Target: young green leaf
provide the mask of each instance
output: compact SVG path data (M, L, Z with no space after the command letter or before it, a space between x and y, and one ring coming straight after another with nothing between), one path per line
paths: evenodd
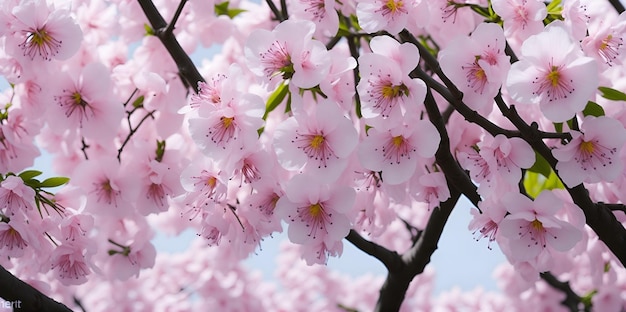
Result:
M26 181L38 176L42 174L42 172L37 170L27 170L25 171L24 171L18 175L22 180Z
M549 164L539 153L535 152L536 161L535 162L532 167L528 169L528 171L541 174L542 175L546 178L550 176L552 169Z
M586 106L583 111L583 115L586 116L593 116L597 117L604 116L605 112L603 108L598 104L592 101L588 101L587 105Z
M66 177L52 177L47 179L40 183L40 187L44 187L48 188L53 187L57 187L65 184L69 182L70 179Z
M262 120L266 120L268 114L276 108L283 101L285 97L289 92L289 90L288 85L283 82L277 88L268 98L267 104L266 105L266 109Z
M617 101L626 101L626 93L607 87L599 87L598 89L602 92L601 96L607 99Z

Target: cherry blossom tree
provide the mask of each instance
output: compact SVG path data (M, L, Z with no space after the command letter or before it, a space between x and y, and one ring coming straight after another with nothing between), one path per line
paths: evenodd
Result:
M374 311L626 311L626 148L626 12L618 0L410 0L329 1L325 0L235 1L167 0L7 0L0 3L0 73L7 86L0 94L0 293L3 305L26 311ZM466 230L478 240L474 247L503 253L507 261L495 270L501 292L451 292L437 297L432 292L435 270L428 266L453 208L472 216ZM347 243L384 264L388 276L350 277L325 269L329 258L341 256ZM277 257L277 288L241 264L251 254L262 253L261 242L282 231L288 236ZM190 229L198 235L186 252L169 256L159 253L152 240L157 232L175 235ZM35 159L44 153L54 160L48 175L34 167ZM212 57L195 64L189 56L210 47L220 50ZM469 209L458 204L463 196L474 206Z

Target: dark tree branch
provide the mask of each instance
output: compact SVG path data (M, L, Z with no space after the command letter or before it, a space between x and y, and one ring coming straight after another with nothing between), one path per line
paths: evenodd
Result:
M620 0L609 0L610 3L615 9L618 13L619 14L623 13L625 10L625 8L623 4L622 4Z
M383 263L388 270L399 265L402 260L400 256L397 252L388 250L388 249L373 242L369 241L364 238L357 232L351 229L349 233L345 238L356 247L369 255L374 257Z
M460 197L460 192L450 185L451 191L451 197L434 210L431 215L424 231L415 245L402 255L402 259L397 266L390 268L386 279L380 291L380 295L376 305L375 311L379 312L394 311L398 311L404 299L409 286L414 277L422 273L429 262L436 249L444 227L452 210Z
M188 0L181 0L174 15L172 19L163 33L163 35L170 35L172 34L178 19L180 16L185 5L187 1Z
M175 62L181 75L186 83L194 88L195 92L199 92L199 88L198 83L205 81L192 61L189 56L180 45L172 32L166 31L168 25L151 0L138 0L141 7L155 32L155 34L161 41Z
M16 308L19 302L19 309L14 309L18 311L61 312L73 311L66 306L48 297L33 287L19 279L5 269L4 267L0 266L0 297L7 301L12 302Z
M540 273L540 277L547 283L554 288L560 290L566 295L565 299L560 303L567 308L572 312L576 312L580 311L579 306L582 302L582 298L575 293L571 288L569 282L563 282L557 279L552 273L547 272ZM587 306L584 311L590 311Z
M435 156L437 162L446 177L446 180L462 193L477 207L482 198L477 192L477 188L471 180L467 173L459 165L451 153L449 139L443 118L440 112L436 102L429 88L427 88L426 98L424 103L429 119L437 129L440 135L440 144Z
M286 20L286 18L284 18L281 12L278 8L274 3L273 0L266 0L266 2L268 5L270 9L275 16L276 20L280 21L281 22Z
M626 230L622 224L617 220L611 209L607 208L605 204L599 203L594 203L589 196L589 193L582 183L574 187L565 187L575 204L579 206L585 214L586 222L620 261L622 265L626 267ZM495 98L497 104L503 115L513 123L520 131L524 140L549 163L552 169L558 174L556 167L557 160L552 154L551 150L543 141L535 126L528 125L517 112L514 106L507 107L500 94Z

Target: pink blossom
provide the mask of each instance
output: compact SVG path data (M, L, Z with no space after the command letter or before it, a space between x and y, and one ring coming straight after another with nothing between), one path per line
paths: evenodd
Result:
M82 31L71 16L69 11L64 9L57 9L45 0L22 0L18 5L14 7L11 13L15 19L11 24L11 31L15 34L9 39L17 44L23 55L31 60L43 60L48 61L54 59L61 60L65 60L71 57L79 48L82 38Z
M68 129L79 129L83 136L101 143L106 143L113 138L119 126L120 121L123 117L123 107L113 94L113 87L109 70L99 63L91 63L83 68L76 76L72 76L68 73L62 73L57 79L51 92L53 104L46 117L53 131L60 133Z
M359 1L356 6L356 14L360 26L365 31L369 33L373 33L381 30L385 30L392 34L397 34L406 26L410 11L416 2L412 1L398 0L389 0L385 1L381 0L367 0L365 1Z
M499 224L503 219L507 212L501 204L487 204L488 202L492 202L493 200L481 201L479 204L481 211L473 207L470 212L473 217L468 226L468 229L474 233L472 233L477 241L483 238L488 238L488 248L491 249L491 243L497 239Z
M330 65L330 58L326 48L321 42L312 39L316 24L310 21L295 21L290 19L279 24L271 32L263 29L255 30L250 36L245 45L245 55L248 66L253 73L264 78L266 82L270 83L270 89L280 80L290 80L296 87L307 89L317 85L327 76Z
M318 102L314 109L311 113L299 112L294 112L294 116L287 119L278 125L274 133L274 147L277 159L281 166L288 170L298 170L302 172L309 173L311 177L327 183L335 181L341 174L346 167L349 155L354 151L358 142L358 135L351 121L344 116L337 104L327 100ZM294 100L293 106L301 105L300 100Z
M19 172L33 165L35 159L40 153L33 143L32 141L15 140L14 137L15 134L14 129L10 128L8 124L0 124L0 172Z
M3 213L9 217L13 217L16 213L21 214L26 214L30 210L35 209L35 204L34 200L35 196L35 191L30 187L24 184L24 182L20 177L9 175L0 184L0 207L3 207Z
M431 210L438 206L442 202L450 198L450 193L445 176L442 172L434 172L421 175L411 185L412 192L414 193L414 198L418 201L428 203L428 209Z
M326 36L331 37L337 33L339 26L339 16L335 8L337 2L332 0L298 0L293 2L290 14L292 18L313 21L316 25L316 33ZM315 36L319 38L320 36Z
M238 86L238 82L242 77L240 67L231 65L228 75L219 75L213 78L210 84L201 84L199 94L191 97L190 106L192 110L197 109L198 116L192 116L189 120L189 130L194 141L203 153L221 163L230 157L233 162L254 147L258 137L257 130L263 126L264 105L262 99L257 95L245 92Z
M419 79L413 79L408 76L407 69L411 64L410 62L399 64L395 60L383 55L372 53L362 54L359 58L360 71L362 76L357 88L361 102L361 111L364 118L378 118L376 117L388 118L387 124L396 124L405 115L416 115L418 110L418 103L422 103L425 97L426 91L425 83ZM403 64L403 68L399 67Z
M354 203L355 193L353 189L346 186L323 184L316 182L305 174L297 175L288 182L285 188L285 195L279 199L276 205L276 212L289 224L288 235L291 242L299 244L315 244L321 242L331 246L340 241L348 234L350 227L350 222L345 213L351 210Z
M478 144L480 149L479 153L489 167L489 171L494 174L502 177L507 183L515 185L519 182L522 176L521 169L531 168L535 161L535 154L533 150L527 142L520 138L506 138L504 135L500 134L495 137L485 136L482 141Z
M156 250L153 244L149 241L151 237L148 231L140 231L135 236L132 243L128 245L120 245L117 243L113 243L109 252L111 258L109 264L109 269L115 278L122 280L127 280L133 275L138 276L141 269L151 268L155 265Z
M518 42L522 42L530 36L541 32L543 28L543 20L547 15L546 5L542 2L537 0L493 0L491 3L494 11L501 17L504 22L504 35L508 38L513 38Z
M522 45L520 61L513 64L509 73L506 85L510 95L516 102L538 104L544 115L553 122L562 122L572 118L574 114L583 110L589 100L594 94L598 84L596 63L593 58L585 57L578 43L573 40L563 23L559 21L555 21L547 26L544 31L527 39Z
M499 225L499 232L508 240L509 248L502 249L509 252L508 256L515 261L525 261L534 260L547 248L557 251L564 252L573 247L582 237L581 230L566 222L555 217L555 213L563 206L563 202L550 191L544 191L533 201L520 193L507 193L502 196L502 204L506 207L510 214L505 217Z
M439 53L438 58L444 72L463 93L463 101L473 109L482 112L489 112L492 107L493 100L505 79L510 67L509 58L505 53L505 38L501 28L497 24L489 23L481 23L469 37L461 36L454 39Z
M87 234L93 229L94 225L94 219L92 215L77 213L64 218L60 224L61 234L64 239L69 242L81 242L87 239Z
M2 256L7 257L21 257L24 253L25 248L29 246L31 242L27 241L26 231L31 231L25 225L18 222L11 221L10 223L0 222L0 251Z
M556 166L559 175L567 186L573 187L583 182L594 183L601 181L613 181L619 176L623 169L623 164L619 156L620 151L626 140L626 131L620 122L612 118L603 116L599 117L588 116L583 119L579 131L571 130L572 140L566 145L552 150L554 157L559 161Z
M420 60L419 51L415 45L410 43L400 43L395 39L386 35L381 36L377 36L371 39L370 43L370 47L373 53L384 56L388 58L398 65L403 75L409 75L417 66Z
M360 144L358 150L358 156L364 168L377 172L382 170L382 178L384 182L392 185L406 182L414 173L420 157L425 158L434 156L439 144L440 139L436 128L428 121L419 120L414 122L409 125L401 125L386 131L378 130L375 128L369 129L368 135Z
M56 272L56 275L63 285L77 285L87 283L87 276L92 272L87 262L84 249L81 247L84 245L70 244L64 244L59 246L54 250L50 260L51 262L51 269Z
M626 13L622 13L614 23L602 23L596 27L590 27L589 32L589 36L586 36L582 41L582 46L587 55L595 58L601 66L601 68L605 69L614 65L622 65L625 57L624 54L626 48L624 40L626 39Z

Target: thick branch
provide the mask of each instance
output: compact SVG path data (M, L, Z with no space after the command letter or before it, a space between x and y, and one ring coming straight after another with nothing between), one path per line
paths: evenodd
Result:
M452 210L460 197L461 193L451 185L448 186L451 188L451 197L434 210L431 215L424 231L417 243L410 249L402 255L402 260L398 266L390 269L387 277L380 291L380 295L376 305L375 311L379 312L384 311L398 311L400 308L411 281L418 275L422 273L427 265L436 249L444 227Z
M621 2L620 0L608 0L618 13L619 14L623 13L625 11L625 7L624 6Z
M388 249L373 242L369 241L364 238L354 230L350 230L349 234L345 237L350 242L356 247L369 255L374 257L383 263L388 270L398 266L402 260L400 256L397 252L388 250Z
M141 7L155 32L155 34L161 41L175 62L182 77L186 83L194 88L195 92L199 91L198 83L205 81L199 72L189 56L180 45L172 32L167 30L168 25L151 0L138 0Z
M7 301L11 302L14 306L16 311L24 311L55 312L57 311L69 312L73 311L66 306L46 296L28 284L22 281L6 270L4 267L0 266L0 297Z
M450 144L444 122L434 98L429 88L427 88L425 103L426 110L430 120L437 129L441 139L439 148L436 153L436 160L447 179L453 185L462 193L477 207L482 198L477 192L477 188L466 173L455 160L450 151Z
M578 307L581 302L581 297L576 294L571 288L569 282L563 282L557 279L554 275L549 272L540 273L541 278L552 287L561 291L566 295L565 299L560 303L573 312L577 312L580 311ZM586 308L585 311L589 311Z
M589 196L589 193L582 183L577 186L566 188L575 204L579 206L585 214L586 222L620 261L626 268L626 230L622 224L617 220L611 210L601 203L594 203ZM503 115L513 123L523 135L522 138L532 146L550 165L554 171L558 173L556 168L557 160L552 154L551 150L543 141L540 135L536 132L536 128L529 125L519 116L514 106L507 107L500 94L496 98L496 102Z

